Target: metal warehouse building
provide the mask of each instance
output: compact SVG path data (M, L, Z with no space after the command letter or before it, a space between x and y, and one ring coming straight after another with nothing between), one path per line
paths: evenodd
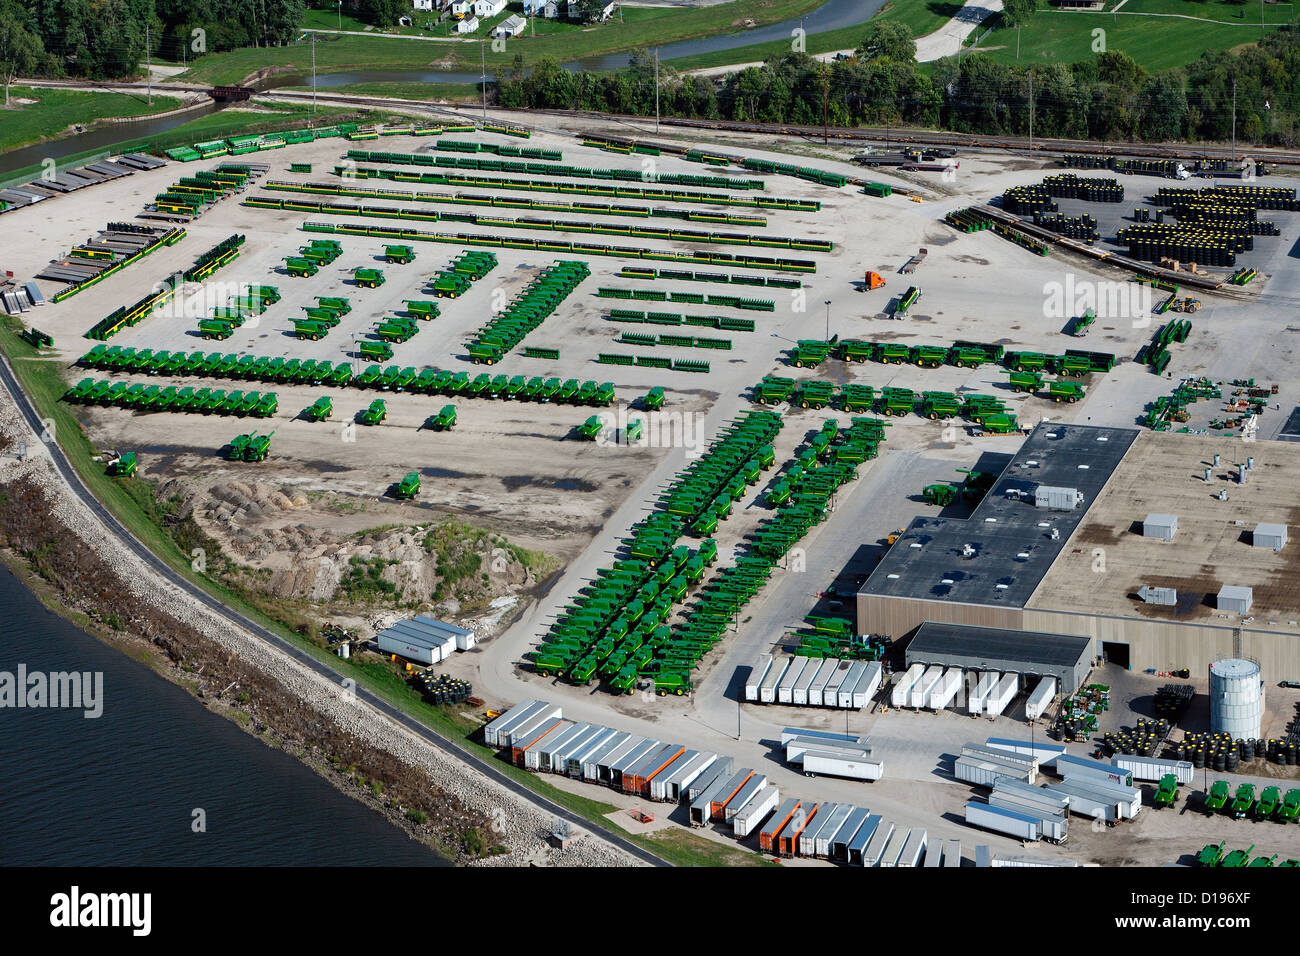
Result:
M1090 654L1133 669L1187 667L1196 673L1224 656L1257 659L1269 680L1300 678L1300 548L1253 547L1251 528L1290 524L1291 503L1300 498L1300 449L1293 443L1256 441L1241 462L1227 460L1221 438L1043 421L1032 431L969 518L915 517L857 593L858 630L899 640L913 637L924 623L1022 633L1027 647L1045 636L1090 640ZM1172 542L1142 534L1148 515L1178 515ZM1251 606L1219 604L1219 592L1235 585L1252 589ZM1142 595L1163 594L1172 600L1148 603ZM1022 670L1011 662L993 667Z
M1092 664L1092 641L1089 637L1063 635L954 624L926 623L920 627L906 648L906 664L941 665L972 670L1018 673L1023 677L1054 677L1062 694L1068 696L1081 686Z

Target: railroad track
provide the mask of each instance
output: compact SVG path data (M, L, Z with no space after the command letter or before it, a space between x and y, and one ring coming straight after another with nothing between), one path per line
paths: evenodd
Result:
M112 535L154 571L209 609L320 675L334 682L340 681L342 675L272 632L228 607L175 571L134 536L93 494L83 482L58 443L50 442L47 446L56 467L70 488ZM359 699L457 760L472 767L544 812L594 832L599 837L649 865L667 867L671 864L624 838L544 797L505 774L498 769L362 687L358 686L355 692ZM30 427L39 435L45 431L45 426L36 409L20 386L6 357L0 357L0 382L10 394Z

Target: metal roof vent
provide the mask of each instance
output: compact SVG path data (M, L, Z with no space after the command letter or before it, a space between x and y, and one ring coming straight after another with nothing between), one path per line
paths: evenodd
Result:
M1058 432L1047 432L1045 437L1053 439L1060 437Z
M1022 560L1026 560L1030 557L1029 552L1025 551L1017 553L1017 558Z
M1004 590L1008 589L1009 585L1003 583L999 583L995 585L995 589Z
M949 578L941 579L941 584L947 585L951 585L955 583L953 579Z
M1097 442L1104 442L1108 441L1108 436L1098 436L1096 439Z
M1091 466L1087 464L1078 464L1077 467L1078 470L1088 470Z
M911 544L910 543L909 547L915 549L920 549L922 546L922 544L918 542L915 542Z
M997 523L997 518L993 517L986 517L984 520L985 523Z
M1036 525L1041 528L1045 528L1050 527L1050 522L1044 522L1040 522Z

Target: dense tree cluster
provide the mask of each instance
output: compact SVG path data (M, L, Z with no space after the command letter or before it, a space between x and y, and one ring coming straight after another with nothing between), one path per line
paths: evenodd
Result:
M660 66L659 105L663 115L809 125L908 125L986 134L1024 135L1029 131L1031 92L1035 135L1106 140L1228 140L1233 132L1233 89L1237 86L1236 135L1240 141L1290 146L1300 144L1300 25L1299 21L1235 52L1207 52L1185 68L1150 74L1125 51L1112 50L1072 64L1010 65L976 52L921 67L914 61L915 43L905 26L887 22L874 28L849 59L827 64L801 53L789 53L728 75L719 82L699 76L678 76ZM655 87L653 63L642 50L627 69L612 73L569 72L554 59L542 58L526 70L520 57L500 82L496 96L502 106L586 110L638 115L653 115Z

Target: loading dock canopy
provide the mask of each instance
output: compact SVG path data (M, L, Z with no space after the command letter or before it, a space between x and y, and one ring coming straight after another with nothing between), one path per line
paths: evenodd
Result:
M1092 639L1087 637L958 624L927 622L919 627L906 648L906 664L915 664L955 666L970 670L1014 672L1024 675L1056 677L1062 695L1072 694L1084 682L1092 657Z

